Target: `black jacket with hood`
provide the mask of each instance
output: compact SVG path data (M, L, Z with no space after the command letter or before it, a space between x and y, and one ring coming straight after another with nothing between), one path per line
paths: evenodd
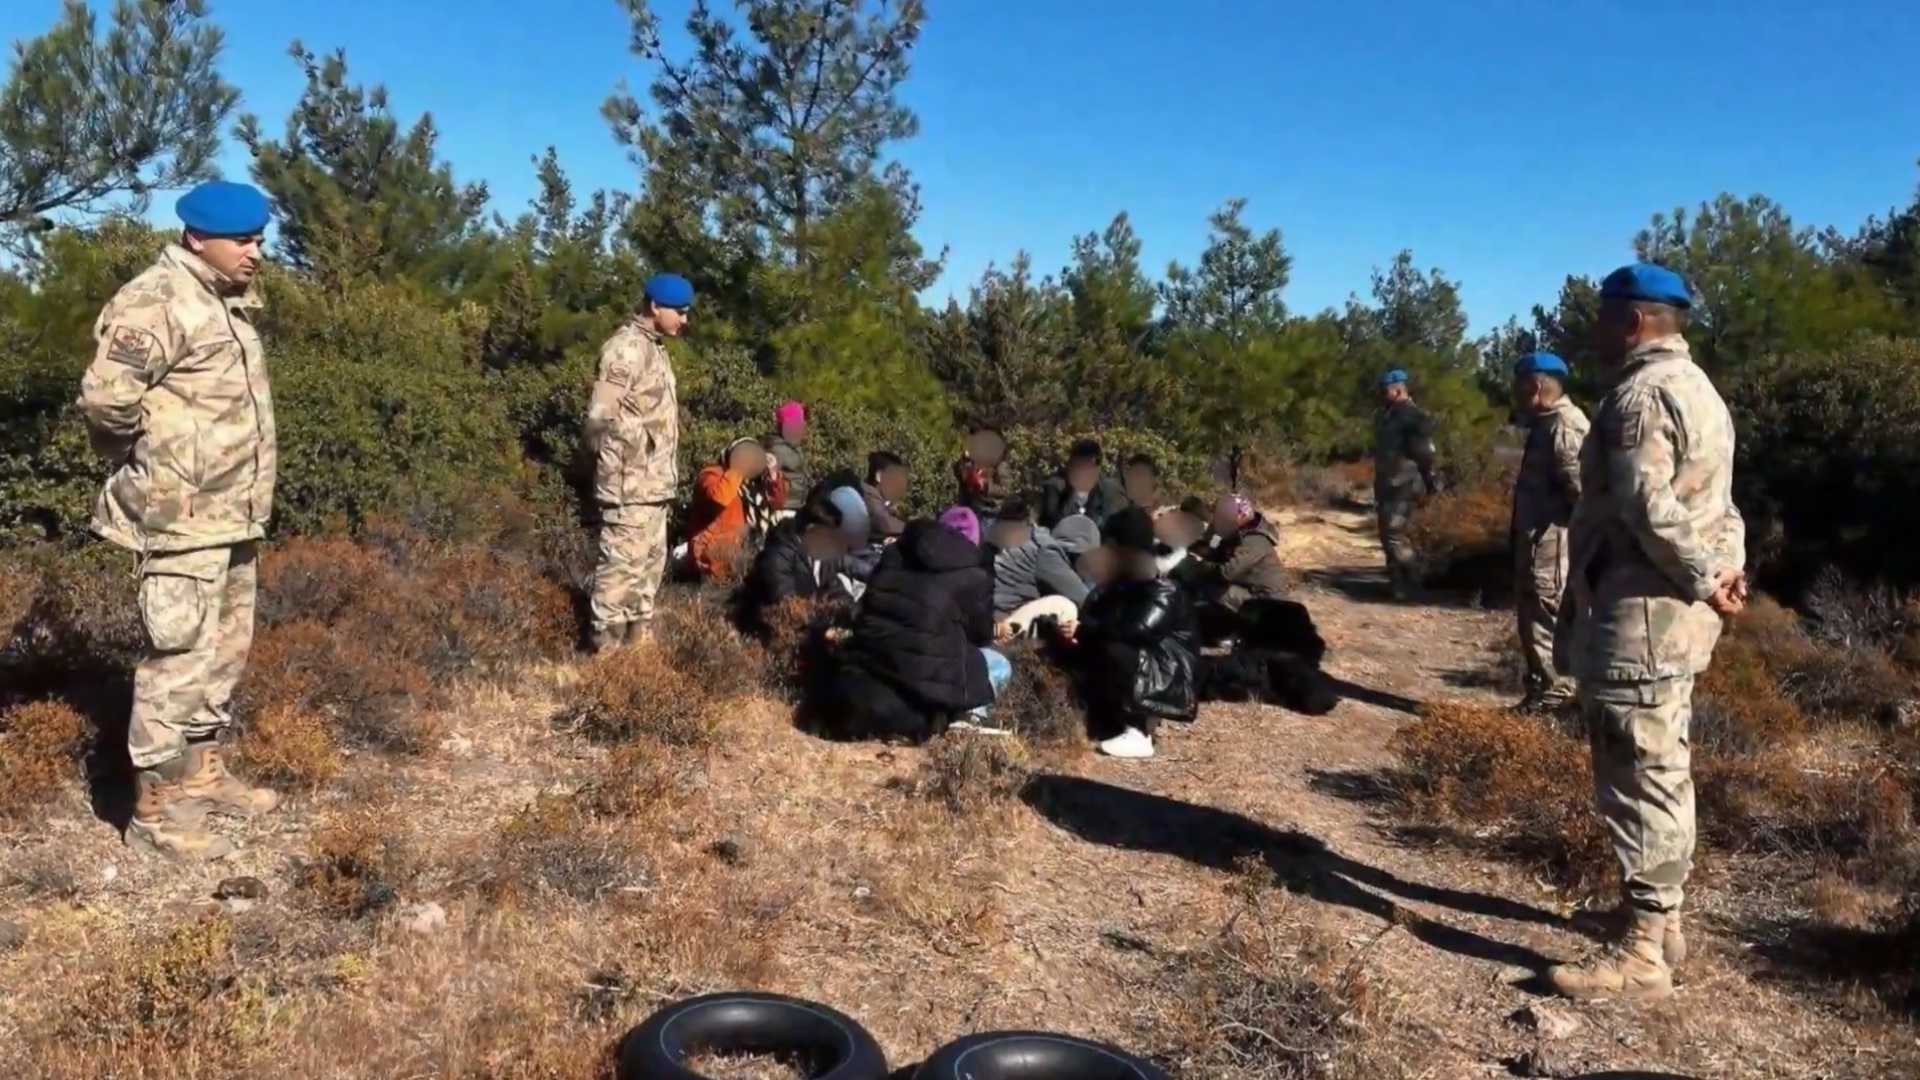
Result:
M931 712L964 711L992 703L994 695L981 649L993 641L993 579L978 547L966 537L932 520L915 520L884 554L858 606L845 659L895 690L907 703Z

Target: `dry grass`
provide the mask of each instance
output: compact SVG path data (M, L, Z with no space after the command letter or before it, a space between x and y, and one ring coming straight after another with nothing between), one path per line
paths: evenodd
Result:
M1241 869L1240 908L1210 940L1170 957L1152 996L1163 1004L1154 1026L1163 1043L1157 1057L1180 1077L1244 1080L1331 1080L1351 1077L1410 1078L1433 1075L1434 1047L1410 1017L1403 1000L1367 966L1367 947L1356 950L1289 895L1271 887L1271 872L1250 863Z

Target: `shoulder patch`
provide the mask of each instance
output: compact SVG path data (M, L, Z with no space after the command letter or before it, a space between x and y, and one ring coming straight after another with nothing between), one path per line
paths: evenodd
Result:
M154 357L160 352L160 345L154 335L140 328L124 325L113 326L103 354L109 360L142 371L148 370Z

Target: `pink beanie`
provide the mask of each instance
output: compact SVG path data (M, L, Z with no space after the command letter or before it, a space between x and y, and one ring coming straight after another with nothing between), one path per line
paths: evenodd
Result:
M805 418L805 411L803 405L796 401L787 401L779 406L776 410L776 423L782 425L803 422Z
M975 512L969 508L961 506L953 506L941 512L938 518L940 524L960 534L976 546L980 543L981 535L979 519Z

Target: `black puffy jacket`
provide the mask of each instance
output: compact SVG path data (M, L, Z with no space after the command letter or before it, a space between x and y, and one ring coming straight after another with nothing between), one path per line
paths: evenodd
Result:
M994 696L981 650L993 641L992 577L978 546L960 534L933 521L917 520L885 551L857 607L845 659L894 689L910 704L928 711L963 711L992 703Z
M1109 692L1098 695L1128 714L1190 722L1197 714L1196 668L1199 645L1193 609L1184 591L1168 579L1120 579L1096 589L1079 612L1077 641L1089 664L1112 663L1123 657L1132 663L1131 670L1084 671L1089 688L1104 684Z
M817 564L806 553L799 519L790 518L775 526L768 536L734 598L736 618L743 629L756 632L765 627L765 617L769 610L791 598L851 600L838 577L845 568L841 559Z

